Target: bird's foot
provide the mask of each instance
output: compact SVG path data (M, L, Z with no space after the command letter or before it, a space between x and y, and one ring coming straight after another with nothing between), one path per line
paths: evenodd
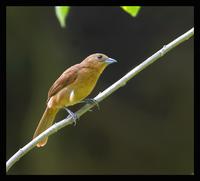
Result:
M69 114L67 117L67 118L72 117L74 125L75 127L76 125L76 120L80 119L79 118L76 113L72 112L72 111L65 107L64 108Z
M83 99L85 100L81 101L87 104L95 104L97 107L99 111L100 109L100 107L98 101L94 100L96 99L90 98L86 98L88 99ZM91 109L91 111L92 111L92 110Z

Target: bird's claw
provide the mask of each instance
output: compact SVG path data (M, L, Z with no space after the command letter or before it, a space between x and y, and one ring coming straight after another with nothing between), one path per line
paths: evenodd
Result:
M97 100L90 98L85 99L83 102L85 102L87 104L95 104L97 107L99 111L100 109L100 107L98 101L95 101Z
M70 114L66 117L68 118L71 117L73 121L74 125L75 127L77 123L76 120L80 119L79 118L77 114L69 110L68 108L64 107L64 109Z

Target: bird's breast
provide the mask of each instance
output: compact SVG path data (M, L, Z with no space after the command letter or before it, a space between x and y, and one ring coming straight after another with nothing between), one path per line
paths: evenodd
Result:
M81 74L83 75L78 75L78 76L75 82L71 84L68 88L70 90L69 97L68 101L70 105L71 105L75 104L79 102L89 95L94 88L99 77L99 75L89 74Z

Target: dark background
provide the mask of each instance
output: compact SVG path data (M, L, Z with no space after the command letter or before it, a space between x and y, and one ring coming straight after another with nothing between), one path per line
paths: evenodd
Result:
M193 123L194 118L193 91L193 65L194 61L193 46L193 38L187 41L174 49L128 82L125 86L100 103L100 112L95 108L93 112L89 112L82 116L76 127L68 126L51 136L47 145L40 149L36 148L31 151L12 167L8 174L193 174L194 152ZM93 53L100 52L118 60L119 64L113 64L106 69L90 97L94 97L162 47L193 27L193 7L172 7L143 7L135 19L117 7L72 7L66 21L66 28L62 29L55 15L53 7L7 7L6 34L6 50L7 117L7 134L6 151L8 159L19 149L31 140L36 127L45 107L48 90L52 84L66 68L81 61L85 57ZM62 110L57 116L56 122L67 116L66 112ZM76 111L81 105L75 106L70 110Z

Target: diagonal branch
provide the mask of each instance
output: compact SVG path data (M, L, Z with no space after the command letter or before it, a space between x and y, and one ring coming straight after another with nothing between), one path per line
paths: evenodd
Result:
M97 102L100 102L114 92L124 85L131 79L144 69L154 62L160 58L165 54L177 46L190 38L194 35L194 27L187 32L176 39L170 43L166 45L161 49L154 54L143 62L133 69L120 79L105 90L99 94L94 98ZM7 162L6 165L6 171L8 172L9 169L22 157L35 147L37 143L41 141L44 137L49 136L53 134L62 128L68 125L73 123L73 119L70 117L56 123L49 128L38 136L16 152ZM93 107L95 106L95 102L94 104L87 104L80 109L76 113L79 118Z

